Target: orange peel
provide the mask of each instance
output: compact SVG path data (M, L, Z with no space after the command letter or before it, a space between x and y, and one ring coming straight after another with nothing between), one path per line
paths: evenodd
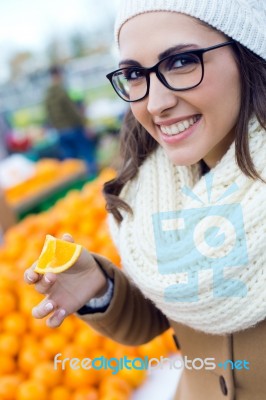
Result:
M81 253L82 247L81 245L56 238L50 235L46 235L45 241L40 255L37 261L34 271L41 274L44 274L48 272L56 273L60 273L70 268L77 260Z

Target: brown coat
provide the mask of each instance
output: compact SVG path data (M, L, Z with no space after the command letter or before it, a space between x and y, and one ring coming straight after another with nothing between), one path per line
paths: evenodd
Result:
M80 317L101 333L121 343L129 345L138 345L149 341L167 329L172 326L181 349L182 355L191 360L198 358L215 358L216 365L227 360L248 360L250 370L244 369L240 370L227 367L225 370L217 366L215 370L190 370L185 368L177 389L175 400L266 400L266 381L265 377L266 365L266 320L253 328L233 334L220 336L201 333L178 323L170 321L129 281L125 274L104 257L94 254L95 258L110 277L114 278L114 294L108 309L103 313L90 314Z

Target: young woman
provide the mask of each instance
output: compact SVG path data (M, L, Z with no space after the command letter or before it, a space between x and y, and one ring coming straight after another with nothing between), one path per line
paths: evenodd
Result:
M242 0L124 0L116 24L116 36L120 52L119 69L109 74L108 78L119 96L131 105L121 135L122 164L116 179L106 184L104 190L110 215L110 228L120 253L125 274L103 257L84 250L74 268L57 276L50 274L41 278L31 268L24 273L26 282L35 284L37 290L47 297L32 310L35 318L43 318L50 314L48 325L54 327L59 326L68 314L75 312L97 330L119 342L134 345L145 343L172 326L184 356L193 363L184 368L177 390L175 400L205 400L209 399L260 400L265 397L266 385L264 377L266 338L266 255L265 250L266 228L266 169L265 165L266 137L266 34L265 27L266 7L265 0L250 1ZM205 362L210 358L215 359L215 368L208 368ZM65 234L65 240L73 240Z

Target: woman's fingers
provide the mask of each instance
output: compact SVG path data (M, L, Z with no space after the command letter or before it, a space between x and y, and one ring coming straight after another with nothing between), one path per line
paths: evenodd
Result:
M42 279L42 276L34 271L36 264L35 262L32 266L33 267L28 268L24 273L24 281L28 284L34 284L38 282L38 281Z
M36 263L30 268L25 271L24 278L26 283L30 284L34 284L36 291L47 296L43 300L32 309L32 317L39 319L49 317L46 322L47 326L54 328L59 327L67 316L85 303L87 297L83 292L83 290L79 293L80 282L87 281L87 277L90 276L90 269L88 266L92 260L93 262L92 272L97 266L95 261L89 253L83 249L82 253L78 261L77 260L76 270L66 271L60 274L55 274L50 272L45 274L40 274L35 272ZM62 238L64 241L75 242L70 234L64 234ZM85 296L85 300L82 299Z
M34 284L36 290L40 293L49 295L47 297L32 309L32 315L34 318L41 319L46 317L50 315L46 322L48 327L55 328L61 325L67 315L66 311L58 306L57 300L49 298L53 289L53 285L56 283L58 276L52 273L40 274L35 272L36 262L24 272L24 281L28 284ZM67 233L63 235L62 239L66 241L73 242L74 241L71 235Z
M24 276L24 281L29 284L35 284L35 288L39 293L46 294L56 281L56 274L50 273L44 274L44 275L34 272L34 269L35 265L33 265L33 266L25 271Z
M62 323L66 317L67 315L65 310L63 309L58 309L51 315L53 316L49 317L46 323L48 327L55 328L59 327Z
M56 306L49 298L45 299L32 309L32 314L34 318L40 319L45 317L55 310Z
M48 293L56 281L57 277L56 278L56 274L50 273L46 273L48 274L44 274L40 280L35 283L35 288L39 293L46 294Z
M62 237L62 241L63 240L74 243L74 240L71 234L67 233L64 233Z

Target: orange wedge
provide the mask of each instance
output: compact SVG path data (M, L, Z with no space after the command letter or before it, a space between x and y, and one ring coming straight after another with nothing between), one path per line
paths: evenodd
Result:
M56 238L50 235L46 235L46 237L42 251L37 261L37 264L34 270L36 272L42 274L49 272L60 273L70 268L75 263L79 256L82 250L82 246L75 243L64 241Z

